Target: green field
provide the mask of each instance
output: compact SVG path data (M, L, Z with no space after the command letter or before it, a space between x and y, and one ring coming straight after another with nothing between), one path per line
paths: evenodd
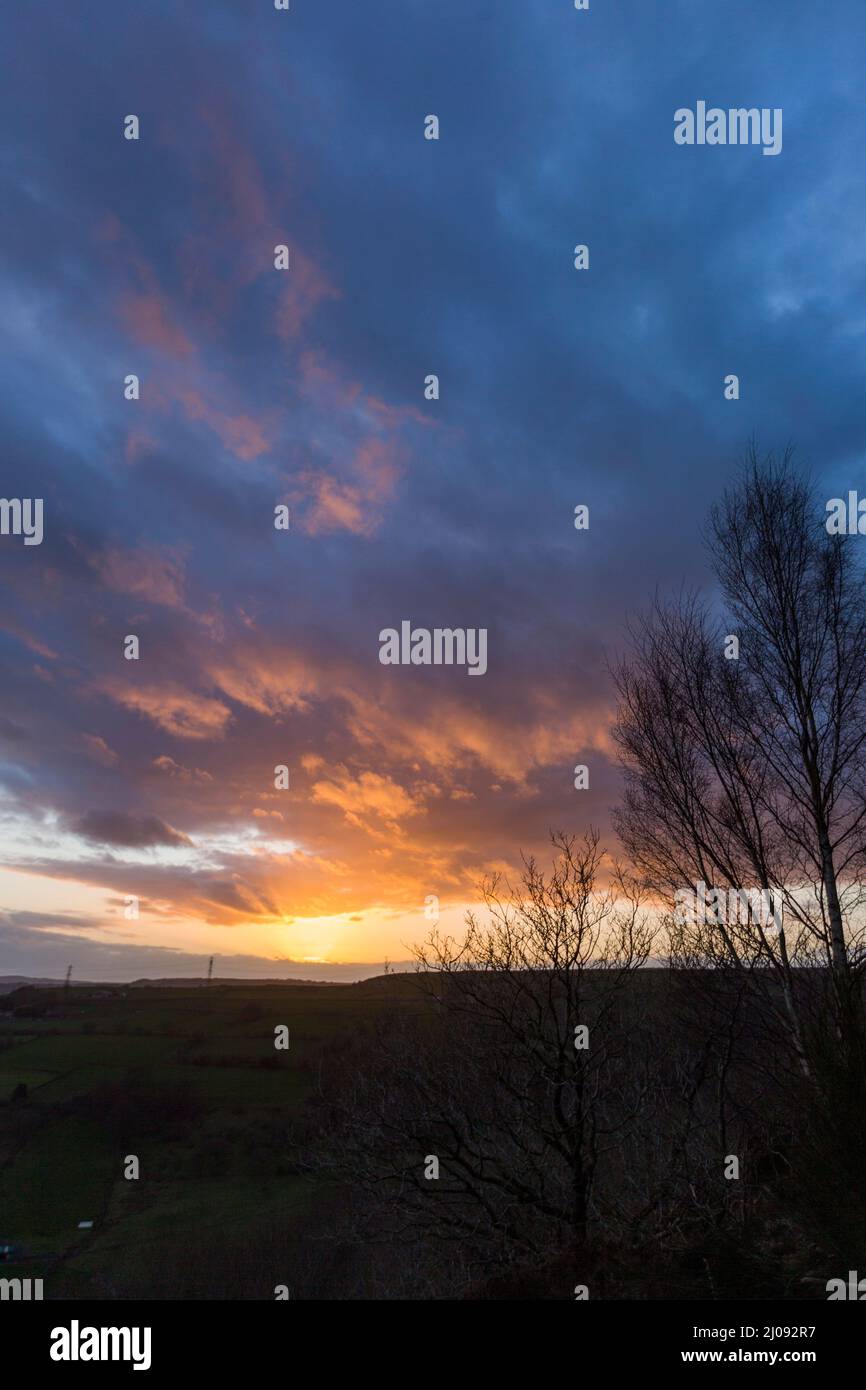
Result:
M27 988L0 999L0 1105L0 1238L23 1246L21 1261L3 1266L4 1276L43 1277L46 1297L271 1298L283 1275L294 1224L327 1197L296 1162L296 1136L323 1044L367 1025L383 1004L381 984L348 986L229 986L121 989L108 998L83 988L68 991ZM290 1050L274 1049L274 1027L290 1027ZM139 1162L138 1178L124 1176L131 1155ZM23 1084L28 1094L13 1101L13 1092Z

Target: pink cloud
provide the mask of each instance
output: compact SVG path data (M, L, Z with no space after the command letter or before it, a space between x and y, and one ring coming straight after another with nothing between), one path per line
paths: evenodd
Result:
M125 459L127 464L134 465L141 457L155 449L158 442L144 430L134 426L127 437L125 447Z
M183 607L184 565L179 556L167 548L153 546L128 550L110 549L92 561L104 586L116 592L130 595L172 608Z
M204 783L213 781L212 775L206 771L198 768L190 768L178 763L168 755L161 755L153 760L152 766L161 773L185 783L191 782Z
M344 530L367 537L373 535L381 523L384 505L393 495L400 473L397 461L399 454L395 446L383 440L370 439L357 448L352 465L354 480L342 481L327 473L304 472L296 480L297 489L291 496L302 504L300 526L307 534L315 535Z
M341 294L307 256L290 247L290 269L281 273L286 281L280 296L276 317L277 332L286 340L298 337L308 318L323 300L340 300Z
M58 653L23 628L13 620L5 617L0 623L0 631L5 632L16 639L34 653L47 659L54 660L58 659Z
M120 304L120 313L127 331L138 342L168 355L177 357L188 356L193 350L189 339L179 326L171 322L167 306L162 299L154 295L125 295Z
M249 414L228 415L206 400L198 390L186 387L177 387L172 392L175 399L180 402L188 418L204 422L220 439L224 446L244 461L251 461L270 449L272 443L273 421L259 421Z
M435 418L412 406L392 406L375 397L367 396L365 402L366 406L383 428L392 429L397 429L409 420L426 428L433 428L436 424Z
M81 738L84 746L92 758L104 766L116 766L119 760L118 755L106 742L101 736L83 734Z

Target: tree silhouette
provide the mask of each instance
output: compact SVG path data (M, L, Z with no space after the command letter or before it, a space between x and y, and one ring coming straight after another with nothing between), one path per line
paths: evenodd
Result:
M793 1045L802 1073L813 1077L822 1023L828 1020L841 1063L862 1066L862 971L866 955L863 918L866 901L866 590L855 539L828 534L815 490L793 462L791 451L760 459L752 447L740 478L711 513L707 537L720 593L716 605L684 592L671 602L657 601L642 629L633 631L633 649L614 672L620 700L616 727L627 787L616 827L644 882L673 906L676 892L698 882L728 890L773 890L783 910L782 931L748 913L745 920L671 920L671 952L685 964L723 966L746 974ZM817 966L809 978L827 983L818 1019L814 1013L815 988L804 989L802 966Z

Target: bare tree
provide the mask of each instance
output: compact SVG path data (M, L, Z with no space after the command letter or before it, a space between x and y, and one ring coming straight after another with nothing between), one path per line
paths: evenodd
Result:
M416 951L421 1009L385 1021L363 1063L326 1095L331 1156L334 1132L341 1136L335 1170L374 1199L372 1225L386 1237L457 1243L479 1266L544 1261L584 1240L593 1220L598 1183L634 1124L652 1078L639 1027L639 994L628 983L649 958L654 929L636 885L614 864L606 887L599 883L604 857L596 831L581 840L555 835L555 860L548 875L527 858L521 884L514 888L494 877L483 885L486 921L470 914L462 941L434 934Z
M866 815L866 594L862 568L847 537L828 535L814 491L793 464L790 453L760 460L752 448L743 475L711 514L708 536L721 602L712 605L689 593L656 605L615 674L620 700L616 728L626 779L625 801L616 821L620 836L646 884L675 909L677 891L700 882L727 892L772 891L783 910L783 926L750 912L673 918L672 953L689 966L723 965L747 975L792 1044L802 1072L812 1074L816 1019L809 1011L822 982L830 982L826 1002L840 1055L847 1064L862 1054L862 968L866 960L864 819ZM804 988L804 966L816 966Z

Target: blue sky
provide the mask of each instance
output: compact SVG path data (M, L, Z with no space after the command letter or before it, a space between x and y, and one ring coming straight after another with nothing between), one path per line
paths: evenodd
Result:
M0 318L4 331L2 496L44 498L45 538L39 547L1 536L0 973L55 973L73 958L81 976L187 973L213 951L247 974L400 958L425 929L423 900L436 894L446 924L458 924L480 875L542 850L549 827L606 826L620 787L608 737L613 707L605 660L654 591L708 582L699 526L754 435L763 448L794 444L829 496L864 485L864 8L854 3L603 4L578 13L568 1L294 0L287 14L261 0L175 5L139 1L7 10L0 23L10 70L0 98ZM401 622L488 629L488 673L381 667L377 633ZM782 108L784 148L676 146L673 112L696 104ZM291 506L291 532L273 531L274 504ZM140 662L122 660L125 634L141 636ZM574 764L590 766L590 790L573 790ZM291 767L290 791L274 791L275 764ZM291 270L274 270L275 244L291 247ZM575 244L590 246L590 270L574 271ZM126 374L140 375L141 400L124 400ZM590 506L589 531L572 527L576 503ZM123 140L126 114L139 115L140 140ZM423 399L427 374L440 376L440 400ZM440 140L422 138L429 113L440 117ZM740 400L724 400L727 374L739 375ZM123 917L128 896L140 899L140 918Z

